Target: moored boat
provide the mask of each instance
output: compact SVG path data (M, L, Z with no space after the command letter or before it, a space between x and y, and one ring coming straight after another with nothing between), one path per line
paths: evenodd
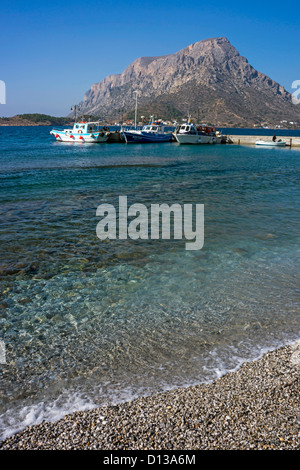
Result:
M130 130L123 130L121 131L126 143L151 143L164 142L168 142L172 141L173 137L172 138L172 133L165 130L165 126L159 121L155 121L143 126L141 130L134 129Z
M177 142L181 144L214 144L218 142L218 139L215 132L215 129L212 127L201 125L196 126L195 124L189 122L184 124L183 124L177 128L173 134Z
M82 121L80 122L75 122L72 129L68 129L60 130L54 129L50 131L50 134L55 136L56 140L62 142L97 143L105 142L108 140L110 133L108 128L100 126L99 122L88 122Z
M281 140L277 141L268 141L258 140L257 142L256 140L256 145L268 146L279 147L277 146L282 147L286 146L286 142Z

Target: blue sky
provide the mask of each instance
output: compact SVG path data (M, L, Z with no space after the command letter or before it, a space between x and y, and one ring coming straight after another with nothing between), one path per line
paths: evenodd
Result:
M91 85L111 74L121 73L135 59L142 56L155 56L173 53L195 42L208 38L226 36L239 53L247 58L250 64L284 86L290 92L295 91L291 88L293 80L300 80L299 28L300 20L300 2L281 3L267 2L217 1L213 2L155 1L99 1L87 2L75 0L68 3L51 1L15 1L7 2L1 7L0 20L0 79L6 83L6 104L0 104L0 116L11 116L16 114L37 112L59 116L67 115L72 105L79 102Z

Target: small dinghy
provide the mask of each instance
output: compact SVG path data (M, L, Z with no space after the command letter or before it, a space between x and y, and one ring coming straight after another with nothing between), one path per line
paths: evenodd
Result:
M286 146L286 142L281 140L277 141L268 141L258 140L257 142L256 140L256 145L270 146L277 147L282 147Z

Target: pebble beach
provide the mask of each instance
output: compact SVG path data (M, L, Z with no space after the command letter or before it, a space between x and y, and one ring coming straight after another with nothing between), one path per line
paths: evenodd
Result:
M300 450L299 407L299 394L300 340L265 354L259 359L252 362L245 362L238 370L228 373L215 381L186 388L180 388L127 402L72 414L54 423L45 422L39 425L32 426L0 443L0 450L16 449L21 450L145 450Z

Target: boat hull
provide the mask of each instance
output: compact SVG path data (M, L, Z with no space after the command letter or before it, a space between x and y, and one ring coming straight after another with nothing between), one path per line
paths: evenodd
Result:
M207 135L181 134L174 133L174 136L176 140L179 144L195 144L193 145L200 144L212 144L217 143L217 139L216 137Z
M168 142L172 141L172 134L153 134L145 132L140 131L142 132L123 131L122 133L127 143L155 143Z
M73 133L75 132L68 133L61 131L54 130L49 133L53 135L54 135L57 141L61 142L65 142L88 143L100 143L107 142L110 134L111 133L107 132L102 133L96 132L91 134L81 133Z
M274 141L262 141L258 140L260 141L256 141L256 145L268 146L275 147L282 147L286 146L286 142L284 141L272 142Z

